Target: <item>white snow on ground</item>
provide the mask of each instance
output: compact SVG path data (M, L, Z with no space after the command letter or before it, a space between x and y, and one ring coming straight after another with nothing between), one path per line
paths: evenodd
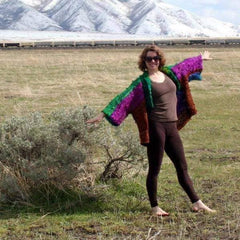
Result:
M41 41L78 41L101 40L126 40L153 39L157 39L157 36L143 35L121 34L115 34L93 33L85 33L77 32L55 31L24 31L4 30L0 30L0 41L3 42L18 42ZM161 38L163 37L158 37Z

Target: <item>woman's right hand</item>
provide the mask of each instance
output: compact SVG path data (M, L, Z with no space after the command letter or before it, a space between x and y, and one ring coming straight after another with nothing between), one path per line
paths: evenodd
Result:
M86 123L95 124L96 123L100 123L103 119L105 116L105 115L102 111L100 114L93 118L86 121Z

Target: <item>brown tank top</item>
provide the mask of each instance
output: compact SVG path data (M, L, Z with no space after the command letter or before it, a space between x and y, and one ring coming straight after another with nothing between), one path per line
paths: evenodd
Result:
M165 80L161 83L151 81L152 89L152 94L155 107L151 110L149 117L152 120L162 122L168 122L177 121L177 115L176 108L177 100L176 91L176 87L174 83L171 79L166 76L165 75Z

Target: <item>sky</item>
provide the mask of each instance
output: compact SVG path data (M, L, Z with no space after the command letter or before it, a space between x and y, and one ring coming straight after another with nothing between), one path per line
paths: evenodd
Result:
M240 0L190 0L192 1L184 0L163 0L163 2L171 4L182 8L203 17L213 17L219 20L232 23L235 24L240 25Z

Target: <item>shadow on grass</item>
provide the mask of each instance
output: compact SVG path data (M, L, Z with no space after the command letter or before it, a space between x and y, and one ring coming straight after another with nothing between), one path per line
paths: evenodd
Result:
M51 188L51 190L39 189L34 191L34 193L28 202L17 201L7 204L0 204L0 219L4 219L15 218L20 215L26 215L30 213L38 214L42 216L47 215L62 214L66 215L77 214L86 214L110 212L127 212L144 211L146 207L147 197L145 187L135 181L123 180L112 180L107 183L105 188L98 190L87 193L71 190L73 189L62 190Z
M77 192L70 190L66 190L62 191L58 190L54 190L50 195L46 196L45 194L41 194L41 192L34 194L29 202L17 201L9 203L0 204L0 219L4 219L15 218L21 215L32 213L37 214L44 215L52 214L50 215L59 214L81 214L96 213L100 213L106 210L106 205L101 195L99 194L95 196L89 196L86 194Z

